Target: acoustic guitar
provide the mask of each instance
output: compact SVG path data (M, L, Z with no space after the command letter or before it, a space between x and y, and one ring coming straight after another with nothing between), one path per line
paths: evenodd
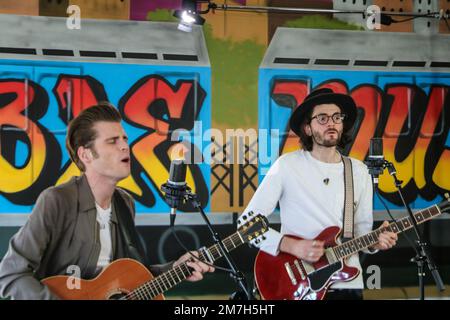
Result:
M187 278L192 274L192 269L184 262L154 278L151 273L145 266L136 260L124 258L116 260L107 266L96 278L89 280L79 279L75 279L79 285L74 287L74 278L70 276L54 276L43 279L41 282L48 287L58 297L65 300L99 300L110 299L133 300L148 300L152 299L159 300L165 299L163 293ZM243 244L260 237L268 230L268 223L267 218L261 215L257 215L239 228L238 231L223 240L223 244L228 252L233 250ZM203 247L199 251L199 259L205 262L212 263L223 256L222 250L218 244L216 244L208 248Z

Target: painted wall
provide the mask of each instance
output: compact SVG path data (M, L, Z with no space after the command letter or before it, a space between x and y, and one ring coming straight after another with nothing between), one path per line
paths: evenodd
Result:
M0 196L1 213L29 213L40 192L49 186L61 184L74 175L79 175L79 170L69 160L65 146L66 124L82 110L100 101L109 101L119 109L124 119L124 126L129 136L132 161L132 175L119 183L137 199L137 212L167 212L169 208L162 199L159 188L168 178L172 151L179 152L181 144L188 157L198 151L208 150L208 145L194 138L194 133L185 135L177 141L172 141L171 134L174 130L182 129L193 133L194 121L200 121L205 129L211 127L210 76L210 67L180 67L120 64L49 62L2 60L0 64ZM198 193L202 204L209 210L209 183L210 167L206 163L191 163L188 170L187 181L194 191ZM193 211L189 206L180 209Z
M294 15L241 12L224 12L219 10L205 15L206 23L203 29L211 63L210 90L205 90L211 109L211 127L218 129L224 137L228 129L256 130L261 127L257 120L261 115L258 100L266 99L270 96L258 91L258 68L274 30L280 25L299 28L350 29L358 28L328 16ZM209 191L205 195L209 200L211 212L241 212L247 205L258 185L258 163L243 164L207 164L210 169L210 175L204 179L211 181ZM436 161L434 170L428 168L429 162L423 162L423 167L429 171L420 174L424 178L419 178L420 164L410 159L416 159L418 153L409 149L404 153L414 155L406 161L400 156L398 162L406 165L408 176L413 169L414 179L404 179L418 184L411 196L411 201L415 201L416 197L426 199L420 206L433 199L430 194L437 194L437 189L448 190L444 179L439 177L439 173L443 171ZM158 21L175 21L171 14L171 10L180 7L181 0L159 1L130 0L114 7L107 7L112 13L99 17L114 16L119 11L124 12L120 6L125 6L130 13L130 19ZM270 1L262 0L240 1L220 1L215 2L244 5L263 5L294 7L311 7L315 5L324 8L330 8L338 2L325 0L319 2L305 1ZM86 4L81 0L82 18L89 17L107 3L103 0ZM149 198L143 198L140 190L133 193L142 206L141 211L163 210L163 207L151 207ZM400 1L389 2L389 6L380 1L374 3L384 6L389 10L393 9L406 11L408 7ZM395 146L396 151L407 139L409 144L422 142L411 134L402 137ZM220 151L225 155L230 152L229 140L224 140L221 145L217 145L216 155ZM388 199L392 189L387 185L386 178L382 177L382 188ZM368 131L363 135L361 130L358 134L358 141L364 141L367 147L370 135ZM351 151L361 160L365 155L355 147ZM258 145L247 145L249 153L257 153ZM288 146L296 144L296 140L292 138L282 144ZM439 1L440 7L447 9L447 2ZM383 26L381 31L390 31L390 28ZM204 123L202 130L209 130ZM377 123L372 125L376 127L382 125ZM427 191L433 184L432 191ZM285 112L291 112L284 107Z
M261 69L260 77L259 129L275 129L279 134L273 134L270 139L272 144L268 143L268 156L278 153L269 146L278 146L281 154L299 149L299 139L294 133L289 132L288 121L293 106L301 103L309 92L317 88L327 87L338 93L351 94L358 107L358 117L352 135L354 142L344 153L363 161L368 153L370 138L374 136L383 137L384 156L387 160L393 162L405 193L405 200L414 208L423 208L440 201L444 193L450 191L450 138L449 134L450 118L450 73L423 73L401 72L301 70ZM390 209L401 205L393 180L386 170L380 177L379 188L383 197L390 203ZM260 146L259 174L261 179L273 161L263 154ZM374 204L376 210L384 210L377 198Z

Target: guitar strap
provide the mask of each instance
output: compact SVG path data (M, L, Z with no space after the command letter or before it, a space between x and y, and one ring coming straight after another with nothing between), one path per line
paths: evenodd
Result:
M114 203L116 211L118 222L118 232L120 233L121 237L117 239L117 244L122 246L123 253L125 257L131 258L140 262L147 266L147 258L143 247L140 242L130 209L126 204L122 196L119 191L115 190L114 195Z
M351 161L347 156L342 156L342 160L344 165L344 184L345 188L344 209L343 230L342 243L346 242L354 238L354 188L353 181L352 166Z

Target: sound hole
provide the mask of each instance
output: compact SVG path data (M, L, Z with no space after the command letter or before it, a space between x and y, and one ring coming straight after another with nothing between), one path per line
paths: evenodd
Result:
M117 291L110 294L107 299L110 300L117 300L124 299L124 298L128 293L127 291L123 290L121 291Z

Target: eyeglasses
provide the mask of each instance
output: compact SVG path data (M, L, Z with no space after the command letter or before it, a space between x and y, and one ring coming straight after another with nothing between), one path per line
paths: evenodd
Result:
M312 119L309 120L311 121L316 118L318 123L322 125L323 125L327 124L330 118L332 119L335 124L341 124L346 117L346 115L341 113L334 113L334 114L330 116L327 114L322 113L310 118Z

